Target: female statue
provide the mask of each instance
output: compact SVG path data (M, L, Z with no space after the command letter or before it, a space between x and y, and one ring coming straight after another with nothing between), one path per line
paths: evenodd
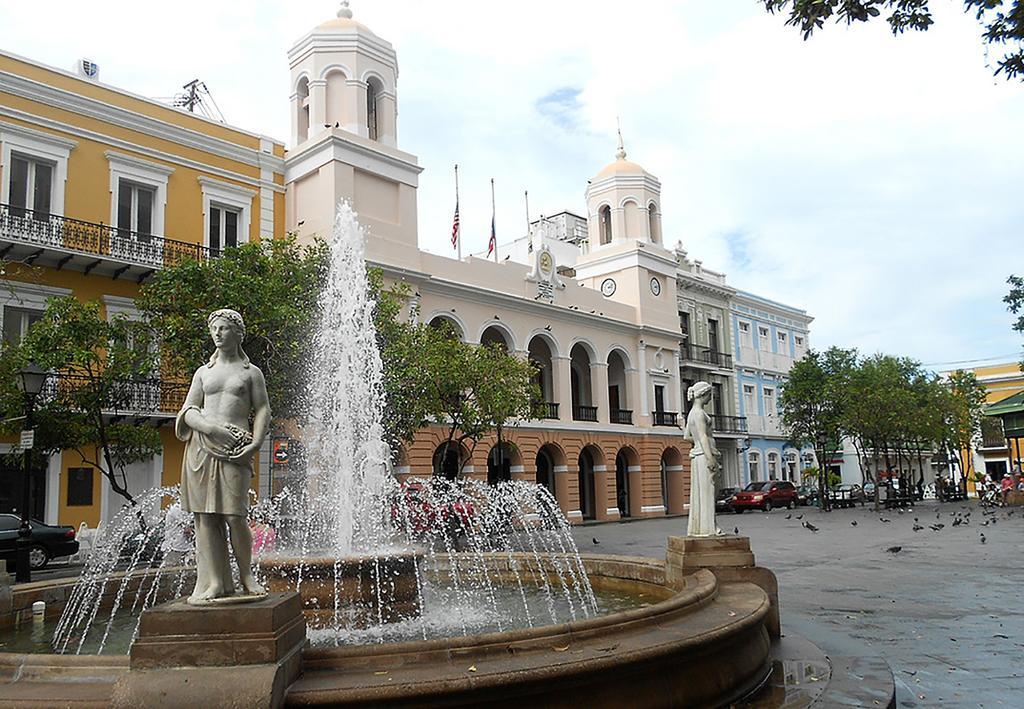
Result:
M690 504L687 535L692 536L711 536L722 533L715 523L715 477L720 468L720 454L714 443L710 417L705 410L712 397L712 386L706 382L698 382L688 389L686 398L693 403L686 419L684 431L684 439L694 442L690 454L691 463Z
M247 521L248 495L252 473L252 457L259 448L268 432L271 414L263 373L249 361L241 346L246 331L241 315L233 310L221 309L208 316L209 331L216 349L208 362L196 371L182 409L176 417L175 435L187 443L183 459L180 492L182 509L195 514L197 558L197 581L188 603L198 605L234 596L234 587L229 563L227 531L239 568L239 577L245 593L236 600L260 597L266 593L253 576L251 564L252 540Z

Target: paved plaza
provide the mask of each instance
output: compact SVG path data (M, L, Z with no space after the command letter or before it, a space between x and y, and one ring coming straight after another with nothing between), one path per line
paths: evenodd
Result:
M883 657L893 669L899 707L949 706L1022 707L1024 686L1024 508L987 515L975 502L944 503L929 501L901 514L895 511L874 512L870 506L821 513L814 507L719 516L720 528L749 536L758 564L772 569L778 577L783 628L812 640L828 655ZM686 534L686 517L582 526L573 533L582 552L664 557L666 536ZM810 520L817 533L801 526ZM952 526L958 517L967 522Z

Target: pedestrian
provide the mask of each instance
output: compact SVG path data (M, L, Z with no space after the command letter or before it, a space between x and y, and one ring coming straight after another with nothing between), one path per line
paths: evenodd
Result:
M166 514L164 524L164 534L161 546L164 557L163 566L176 566L183 565L186 556L193 552L194 529L191 515L184 512L179 501L175 500L169 507Z
M249 522L249 526L253 541L252 550L254 555L259 555L265 552L273 552L276 545L276 530L267 522L265 517L261 515L256 515Z

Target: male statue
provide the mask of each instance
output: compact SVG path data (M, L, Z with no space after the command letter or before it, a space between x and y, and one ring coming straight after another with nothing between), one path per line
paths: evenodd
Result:
M258 450L268 431L271 413L263 374L247 357L241 346L246 333L241 314L231 309L221 309L210 314L207 322L215 350L209 361L195 372L184 406L177 416L175 428L176 437L187 442L183 460L180 493L182 510L194 513L197 556L197 582L188 602L194 605L214 603L219 599L241 601L262 597L266 592L255 580L252 570L252 540L247 521L248 500L253 454ZM228 530L244 592L235 597L227 545Z

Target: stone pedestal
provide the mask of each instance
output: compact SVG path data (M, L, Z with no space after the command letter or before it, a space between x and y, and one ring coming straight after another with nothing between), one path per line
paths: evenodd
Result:
M232 605L189 606L183 597L143 612L138 637L130 649L130 670L115 686L112 704L119 707L144 707L221 706L274 708L282 706L285 691L301 672L301 652L306 643L305 623L299 594L291 593L270 593L266 599L251 603Z
M771 637L781 637L781 630L777 580L773 572L767 568L757 567L747 537L732 535L722 535L713 537L672 536L668 538L666 555L665 580L667 585L677 588L681 587L685 578L700 569L709 569L721 583L738 582L750 582L762 588L769 597L771 609L765 625Z

